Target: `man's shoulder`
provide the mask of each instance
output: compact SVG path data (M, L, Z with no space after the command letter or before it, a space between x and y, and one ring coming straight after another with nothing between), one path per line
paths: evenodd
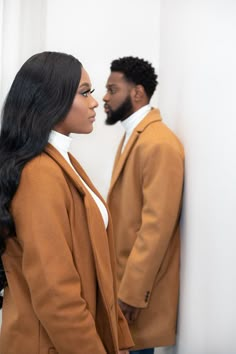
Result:
M139 129L138 131L144 139L147 136L154 139L154 141L158 141L167 138L171 138L179 140L177 136L171 128L164 122L163 121L159 112L159 110L155 110L158 112L151 112L145 116L142 122L142 129Z
M162 121L159 109L153 109L144 117L143 122L142 129L139 130L139 138L137 142L137 147L143 147L150 148L155 146L160 148L161 145L169 145L183 153L183 148L182 144L180 140L174 132Z
M162 118L159 109L155 108L152 107L150 111L148 112L137 126L136 129L136 131L140 133L145 130L149 125L157 122L161 122L162 120Z
M164 123L159 109L157 108L152 107L152 108L145 116L136 128L137 133L141 133L145 132L145 134L147 134L151 132L153 132L153 130L157 131L158 129L159 133L165 133L168 135L174 135L175 137L175 133Z

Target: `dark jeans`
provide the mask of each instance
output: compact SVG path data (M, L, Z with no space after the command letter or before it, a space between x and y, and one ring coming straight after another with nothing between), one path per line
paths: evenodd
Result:
M144 349L140 350L130 351L130 354L154 354L154 348L150 348L148 349Z

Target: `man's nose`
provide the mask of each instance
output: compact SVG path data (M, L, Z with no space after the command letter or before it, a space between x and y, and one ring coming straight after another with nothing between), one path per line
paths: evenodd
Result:
M108 93L106 93L103 98L103 101L106 102L109 100L108 95Z

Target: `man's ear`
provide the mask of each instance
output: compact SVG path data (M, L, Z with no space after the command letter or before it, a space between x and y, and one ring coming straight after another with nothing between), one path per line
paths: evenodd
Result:
M144 96L145 98L146 96L144 89L142 85L136 85L134 88L134 100L137 102L141 102L139 101L143 100Z

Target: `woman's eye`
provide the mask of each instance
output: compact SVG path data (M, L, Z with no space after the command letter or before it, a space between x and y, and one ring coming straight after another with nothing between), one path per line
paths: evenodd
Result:
M87 90L81 93L82 96L87 97L88 97L93 93L95 89L91 89L93 90Z

